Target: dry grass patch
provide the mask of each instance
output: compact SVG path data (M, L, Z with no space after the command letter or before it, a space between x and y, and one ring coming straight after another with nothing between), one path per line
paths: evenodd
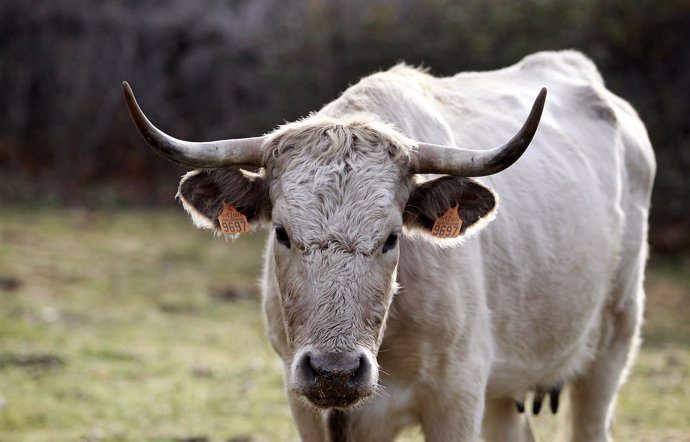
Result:
M283 393L281 365L265 337L256 282L260 270L263 236L255 234L230 243L195 230L180 211L83 211L55 210L22 211L5 208L0 215L0 440L5 441L160 441L193 440L222 441L289 441L298 440ZM645 342L636 366L620 397L616 429L619 441L690 441L690 373L690 328L687 305L690 300L689 261L653 261L648 283L649 295ZM536 421L543 442L553 440L554 418L544 412ZM421 440L418 431L411 431L402 440Z

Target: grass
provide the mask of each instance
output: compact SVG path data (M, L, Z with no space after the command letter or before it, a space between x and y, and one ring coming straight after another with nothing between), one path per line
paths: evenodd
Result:
M283 393L281 364L268 343L263 327L257 284L264 236L245 236L232 243L195 230L181 211L143 211L23 210L4 208L0 215L0 441L233 441L293 441L298 439ZM690 323L687 304L690 299L690 259L653 260L648 278L648 312L644 344L637 363L619 399L615 432L620 441L690 441ZM554 417L544 413L535 420L542 441L553 440ZM420 441L419 432L411 431L402 440Z

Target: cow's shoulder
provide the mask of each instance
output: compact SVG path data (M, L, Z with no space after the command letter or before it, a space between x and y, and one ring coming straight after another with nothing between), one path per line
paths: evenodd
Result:
M560 51L545 51L532 54L522 59L516 66L520 71L524 71L546 75L560 76L574 80L579 80L594 85L603 85L604 81L596 66L592 60L581 52L574 50L564 50Z

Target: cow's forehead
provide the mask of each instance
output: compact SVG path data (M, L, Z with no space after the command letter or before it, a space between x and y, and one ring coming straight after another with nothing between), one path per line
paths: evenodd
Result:
M368 250L376 245L369 243L377 241L390 224L396 222L395 215L400 206L398 201L400 176L393 167L382 168L380 164L376 166L364 164L350 168L338 162L332 162L328 164L312 164L291 171L282 176L275 185L280 187L280 197L276 202L280 213L276 215L286 218L282 221L288 223L295 238L306 245L317 245L333 241L339 242L358 250ZM310 176L308 181L303 180L302 176Z
M382 134L367 132L340 125L314 134L306 140L295 137L291 140L281 140L284 148L271 157L271 195L274 201L274 221L285 224L290 230L295 241L308 248L334 244L365 253L372 250L391 228L400 223L400 211L408 190L406 186L407 180L406 157L401 158L399 146L394 145Z

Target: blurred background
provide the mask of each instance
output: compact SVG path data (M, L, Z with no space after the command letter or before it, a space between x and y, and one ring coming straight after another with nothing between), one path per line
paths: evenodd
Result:
M162 129L183 139L205 140L258 135L316 110L363 76L401 61L427 67L436 75L502 68L538 50L576 48L595 60L610 90L630 101L646 123L658 160L650 234L652 253L647 285L649 296L645 341L639 362L621 399L617 432L621 440L690 441L690 373L690 89L690 3L686 0L337 0L54 0L48 1L0 0L0 440L197 440L296 440L282 392L280 366L264 338L255 282L259 271L262 237L253 235L230 244L194 230L173 199L182 169L159 158L146 147L128 119L119 83L129 81L147 115ZM553 419L539 417L543 440L552 440Z
M535 50L577 48L593 58L611 90L631 101L647 125L659 161L652 229L659 248L689 248L690 203L690 52L690 3L685 0L519 0L463 0L459 1L367 0L336 1L316 0L124 0L26 2L19 0L3 0L0 4L0 164L2 202L36 201L74 205L172 204L171 183L181 172L144 149L126 114L120 90L121 81L130 80L145 110L156 123L179 137L199 140L258 135L320 108L361 77L401 61L426 67L439 76L462 71L495 69L510 65Z

